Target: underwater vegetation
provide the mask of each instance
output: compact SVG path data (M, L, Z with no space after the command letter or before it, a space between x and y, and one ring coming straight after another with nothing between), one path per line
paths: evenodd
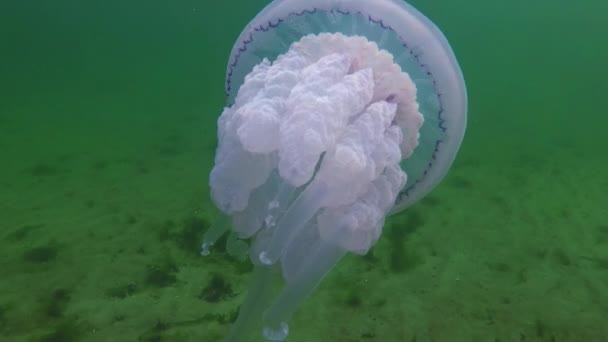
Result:
M26 251L23 256L24 260L34 263L44 263L49 262L55 259L58 253L59 248L53 245L49 244L49 245L40 246L32 248Z
M422 14L405 2L394 0L368 1L276 0L263 9L242 32L231 52L226 73L226 106L218 120L218 144L210 180L211 198L223 215L204 235L201 254L206 257L215 253L215 246L224 245L226 252L241 260L249 258L254 267L250 288L229 336L230 341L244 341L252 329L258 330L267 341L284 341L289 334L288 321L297 308L347 252L365 256L379 239L387 216L404 210L427 195L447 173L457 154L466 126L467 99L463 77L453 52L440 30ZM416 251L403 252L404 237L424 224L422 216L415 211L408 216L404 227L389 230L391 245L389 268L392 272L406 272L422 260ZM233 295L231 287L217 274L200 295L210 303ZM351 292L343 301L353 309L362 305L361 295ZM466 178L452 179L452 186L464 188L473 186ZM275 278L281 279L282 286L275 292ZM372 338L374 333L364 333L363 338ZM375 262L371 253L365 260Z
M205 288L201 291L200 298L206 301L211 303L215 303L230 297L235 296L231 286L226 281L222 276L218 274L214 274L209 282Z

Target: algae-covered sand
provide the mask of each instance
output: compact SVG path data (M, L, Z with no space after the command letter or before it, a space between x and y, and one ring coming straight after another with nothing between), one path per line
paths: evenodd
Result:
M0 94L0 341L221 341L245 295L251 272L249 263L236 261L218 248L208 259L198 255L201 236L218 215L209 199L207 183L215 149L215 121L222 108L224 70L230 48L243 26L266 2L249 0L240 8L218 2L192 1L129 3L121 1L82 3L61 0L36 4L16 3L0 5L0 31L3 37ZM566 6L549 1L478 2L480 1L413 1L443 29L460 61L468 87L470 105L468 130L460 154L445 181L422 202L387 221L382 238L367 257L345 257L293 317L289 341L606 341L608 311L608 157L604 131L608 124L605 73L607 27L602 16L608 9L604 1L587 1Z

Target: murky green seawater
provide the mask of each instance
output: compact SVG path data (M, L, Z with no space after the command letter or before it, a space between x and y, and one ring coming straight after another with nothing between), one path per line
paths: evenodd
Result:
M216 213L209 200L207 183L215 146L215 121L222 108L224 71L229 52L239 32L267 1L116 1L3 1L0 6L0 341L220 341L244 295L251 269L219 252L207 260L197 255L201 236ZM608 294L608 160L606 135L608 98L607 68L608 2L599 0L419 1L412 2L441 27L452 44L467 81L470 105L468 131L458 159L446 180L427 199L386 223L383 237L369 257L346 257L293 318L291 341L603 341L607 340Z

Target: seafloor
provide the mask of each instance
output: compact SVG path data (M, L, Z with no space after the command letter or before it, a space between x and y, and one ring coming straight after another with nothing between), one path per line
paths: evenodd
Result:
M0 26L11 37L3 54L0 99L0 341L220 341L227 332L250 279L250 264L231 259L220 249L205 259L198 254L201 237L217 214L209 201L207 181L215 146L215 120L222 107L223 71L231 44L246 21L260 8L260 1L248 5L230 18L214 19L201 1L131 5L110 2L96 5L66 2L8 6ZM381 342L462 341L607 341L608 332L608 155L606 151L607 104L605 24L599 15L606 3L590 1L567 10L550 2L473 3L461 8L446 0L433 4L416 3L444 28L456 51L467 80L470 101L469 128L460 154L446 180L419 204L387 221L382 238L367 257L348 256L338 265L292 319L290 341ZM227 14L229 6L217 3L210 8Z

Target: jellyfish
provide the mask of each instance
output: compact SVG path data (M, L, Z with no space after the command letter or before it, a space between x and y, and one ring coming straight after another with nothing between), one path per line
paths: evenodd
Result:
M401 0L275 0L266 6L242 31L230 54L226 75L226 105L218 120L218 143L214 166L209 176L211 198L224 217L204 234L201 255L208 255L220 237L228 232L226 250L240 258L249 258L254 265L254 274L248 293L228 337L229 341L249 340L245 337L252 328L267 341L284 341L289 333L288 321L298 307L346 253L365 255L380 237L386 217L404 210L428 194L448 172L463 139L466 125L467 97L463 76L450 45L440 30L415 8Z

